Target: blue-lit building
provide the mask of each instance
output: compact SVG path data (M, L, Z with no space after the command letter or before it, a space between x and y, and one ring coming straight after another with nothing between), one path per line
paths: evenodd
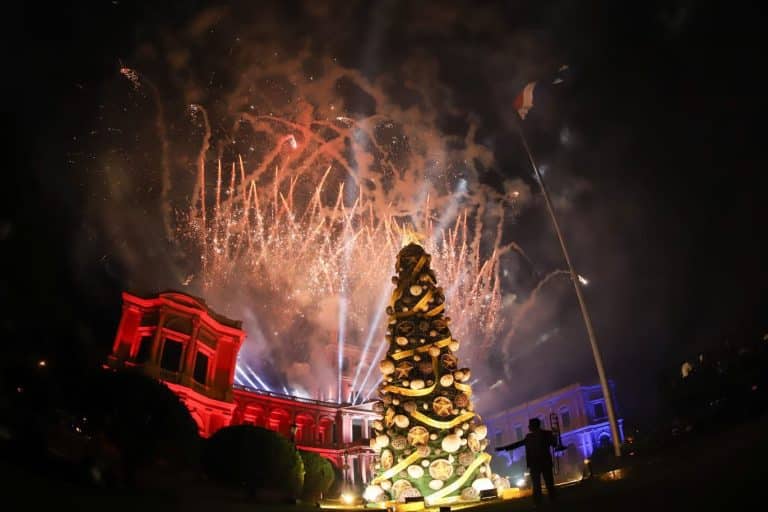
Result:
M551 428L551 415L555 413L562 435L562 444L569 448L559 454L556 480L565 481L581 477L584 465L584 459L591 457L595 449L603 444L612 445L611 434L604 397L600 385L591 385L587 386L576 383L546 395L484 417L483 419L487 426L490 450L523 439L528 431L527 427L529 419L536 417L540 419L544 428ZM521 448L510 452L495 452L493 465L496 472L511 477L513 482L525 472L525 450ZM622 419L617 419L620 435L623 441L623 430ZM611 382L611 388L616 406L614 386Z

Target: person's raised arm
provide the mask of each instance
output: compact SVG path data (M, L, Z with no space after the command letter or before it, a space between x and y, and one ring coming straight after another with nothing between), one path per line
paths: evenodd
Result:
M513 450L520 447L524 446L525 442L524 438L523 440L518 441L504 446L498 447L494 450L497 451L506 451Z

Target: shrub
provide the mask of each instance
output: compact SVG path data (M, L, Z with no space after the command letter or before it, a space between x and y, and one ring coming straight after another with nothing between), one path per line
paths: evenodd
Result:
M313 452L301 451L299 453L303 461L305 473L304 480L304 484L301 496L302 500L313 503L319 500L323 494L329 490L333 483L335 478L334 469L331 463L325 458Z
M221 429L205 442L203 454L203 467L209 477L218 482L245 489L250 495L267 501L276 500L295 499L300 496L304 480L304 465L294 445L288 440L276 432L262 428L249 425L239 425Z

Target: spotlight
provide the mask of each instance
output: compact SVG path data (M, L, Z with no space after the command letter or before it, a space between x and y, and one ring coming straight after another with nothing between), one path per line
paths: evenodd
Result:
M343 493L341 496L341 500L344 504L348 505L352 505L355 501L355 495L354 495L350 493Z

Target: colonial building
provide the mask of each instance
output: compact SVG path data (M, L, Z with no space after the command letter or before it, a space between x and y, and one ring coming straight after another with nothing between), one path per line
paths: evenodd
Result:
M234 385L237 355L246 336L241 322L229 319L212 311L203 300L182 293L168 292L149 298L123 293L123 309L112 352L106 364L111 368L139 367L147 374L161 380L181 398L197 423L201 435L206 438L225 426L250 424L274 430L292 439L300 449L316 452L327 458L345 473L345 480L352 483L368 482L372 474L373 451L369 448L370 422L378 416L365 404L355 406L295 397Z
M599 385L586 386L576 383L543 396L482 418L487 424L490 449L509 444L524 438L528 431L527 427L529 419L536 417L541 420L543 428L560 428L562 444L568 448L556 455L556 481L567 481L581 476L584 466L584 460L592 456L595 449L602 445L611 445L611 436L604 396ZM510 452L498 452L494 466L499 474L512 477L514 481L525 472L525 450L521 448ZM619 433L623 440L623 420L618 419Z

